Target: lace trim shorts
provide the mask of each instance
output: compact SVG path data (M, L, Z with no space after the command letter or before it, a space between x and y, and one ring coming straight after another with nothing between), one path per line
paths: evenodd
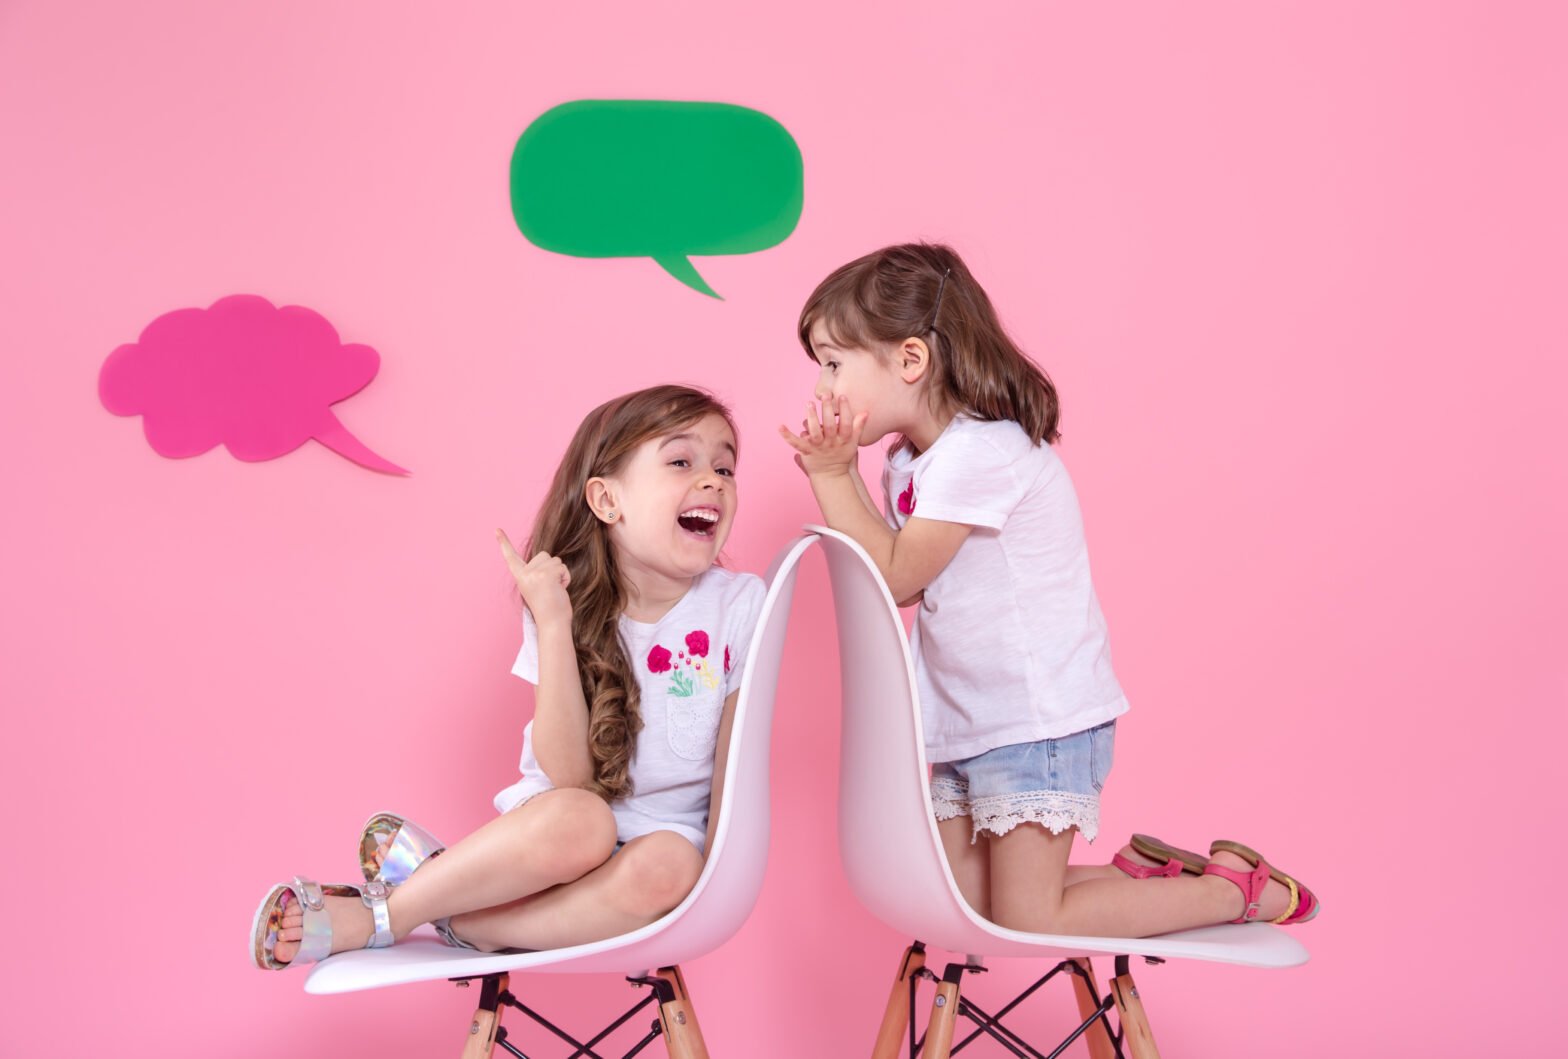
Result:
M972 819L972 841L977 840L982 831L1001 836L1023 823L1039 823L1055 834L1076 826L1086 840L1092 841L1098 833L1100 793L1113 764L1115 721L1063 737L1000 747L966 759L932 765L931 794L938 821L967 816Z

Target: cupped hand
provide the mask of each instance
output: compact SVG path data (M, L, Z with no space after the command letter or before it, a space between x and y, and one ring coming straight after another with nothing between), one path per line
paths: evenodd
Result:
M855 463L858 452L860 434L870 414L865 412L854 413L846 397L824 399L819 412L816 402L807 402L807 413L799 435L780 425L779 434L796 451L796 463L809 476L847 473Z

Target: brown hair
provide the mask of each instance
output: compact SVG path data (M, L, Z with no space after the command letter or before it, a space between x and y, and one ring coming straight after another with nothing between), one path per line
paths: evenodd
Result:
M1017 422L1036 444L1058 440L1059 405L1056 390L1047 374L1021 351L1004 329L986 293L954 250L940 244L914 243L885 247L840 267L820 283L807 300L799 317L798 336L808 355L817 360L809 339L813 325L820 320L836 345L863 350L916 337L926 342L932 353L927 392L935 410L961 411L981 420L1011 420ZM909 445L903 438L895 448Z
M589 713L588 742L595 775L589 788L610 801L631 794L629 770L634 740L642 727L638 686L620 635L619 620L626 604L626 593L619 576L607 526L591 510L584 495L588 479L616 474L642 442L717 413L735 430L730 411L709 393L685 386L662 385L615 398L594 409L579 426L559 466L534 523L525 556L546 552L562 560L570 574L568 594L572 604L572 631L581 682Z

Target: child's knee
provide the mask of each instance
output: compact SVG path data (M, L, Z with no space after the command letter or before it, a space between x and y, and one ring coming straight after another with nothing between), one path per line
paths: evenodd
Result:
M703 863L701 856L691 842L673 832L660 831L626 846L615 856L614 863L620 884L617 888L619 898L626 912L652 919L671 911L688 895L700 875Z
M548 860L563 882L578 878L604 863L615 849L617 826L611 810L602 798L586 790L569 788L551 791L539 796L538 832L534 837L538 847L525 852L525 856L536 863Z

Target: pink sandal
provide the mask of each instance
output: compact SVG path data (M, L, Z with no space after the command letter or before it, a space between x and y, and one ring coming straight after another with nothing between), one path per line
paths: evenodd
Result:
M1261 897L1271 877L1286 886L1291 896L1284 913L1269 922L1275 925L1295 925L1314 919L1322 905L1312 892L1291 876L1268 865L1256 851L1242 844L1226 840L1218 840L1211 844L1210 853L1227 852L1237 855L1253 866L1252 872L1243 872L1210 862L1203 870L1203 874L1217 876L1231 882L1241 890L1246 903L1242 916L1230 922L1241 923L1255 921L1259 915Z
M1174 878L1185 872L1197 875L1201 874L1208 863L1207 859L1193 852L1175 847L1147 835L1133 834L1129 843L1135 851L1152 859L1165 861L1162 865L1152 866L1138 864L1118 853L1112 857L1112 865L1136 880L1159 877Z

